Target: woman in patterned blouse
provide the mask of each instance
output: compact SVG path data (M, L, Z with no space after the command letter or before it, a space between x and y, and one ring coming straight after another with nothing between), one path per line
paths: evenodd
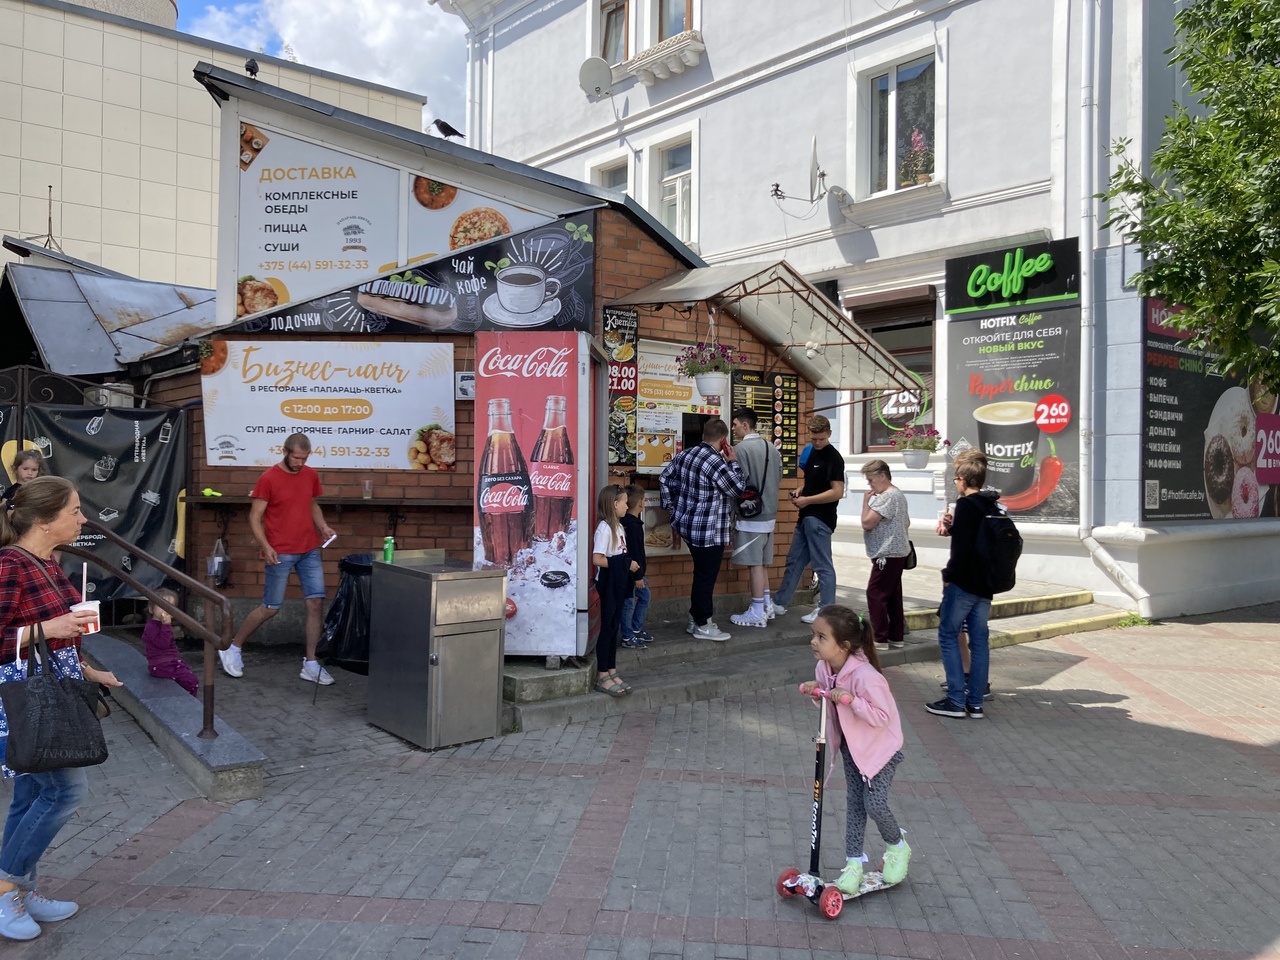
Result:
M23 484L0 513L0 672L5 680L22 679L14 663L21 649L31 641L35 625L41 625L54 659L54 673L62 676L79 677L110 686L122 685L111 673L95 670L80 662L78 645L86 624L96 619L94 612L68 610L82 598L53 558L54 548L75 541L84 522L76 486L61 477L42 477ZM30 940L41 933L39 923L68 919L79 909L74 902L50 900L35 893L38 861L81 802L88 788L85 768L66 768L47 772L17 775L0 853L0 936L16 940ZM8 728L0 706L0 748L7 744ZM0 767L5 777L16 776L8 767Z

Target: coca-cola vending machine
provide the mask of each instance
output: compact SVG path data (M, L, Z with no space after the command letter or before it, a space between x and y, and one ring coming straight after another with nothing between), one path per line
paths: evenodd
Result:
M502 333L479 331L477 335L476 404L477 449L481 451L476 473L474 568L502 567L509 571L506 613L505 654L571 656L577 653L579 523L589 521L589 510L579 519L578 496L580 479L575 462L578 422L580 333L540 332Z

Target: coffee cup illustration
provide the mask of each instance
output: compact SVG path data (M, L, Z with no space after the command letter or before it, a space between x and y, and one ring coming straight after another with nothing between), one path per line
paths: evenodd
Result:
M1001 491L1005 497L1027 490L1034 481L1040 429L1035 420L1035 403L1030 401L1007 400L983 405L974 411L980 449L986 454L988 462L988 483Z
M515 264L498 271L496 275L498 300L509 313L520 314L533 313L547 301L558 295L562 284L556 279L547 277L543 269L531 264Z

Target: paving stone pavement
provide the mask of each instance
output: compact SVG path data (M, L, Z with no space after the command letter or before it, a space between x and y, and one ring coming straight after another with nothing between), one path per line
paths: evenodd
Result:
M77 899L83 912L31 942L0 947L5 958L449 958L833 960L838 957L939 960L1280 959L1280 603L1222 615L1060 638L995 651L991 671L997 696L982 722L931 718L921 706L938 695L939 664L913 663L886 671L903 714L906 742L891 801L915 851L906 883L847 905L838 921L824 921L807 901L779 900L773 886L783 867L806 865L815 710L791 688L506 737L428 755L363 722L364 681L337 670L338 683L318 691L297 679L297 655L249 649L244 680L218 679L219 712L269 755L264 799L230 805L206 803L120 711L106 722L113 757L90 774L91 796L42 863L45 892ZM833 870L842 860L843 779L837 771L827 792L824 864ZM872 829L868 853L878 858L881 844Z

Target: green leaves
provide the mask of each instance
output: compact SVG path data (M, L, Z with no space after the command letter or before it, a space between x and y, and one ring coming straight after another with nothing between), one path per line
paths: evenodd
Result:
M510 258L504 257L496 261L486 261L485 264L486 269L495 272L511 265L511 261Z
M593 238L589 231L589 224L577 225L571 222L565 222L565 229L571 232L573 239L589 243L593 242Z

